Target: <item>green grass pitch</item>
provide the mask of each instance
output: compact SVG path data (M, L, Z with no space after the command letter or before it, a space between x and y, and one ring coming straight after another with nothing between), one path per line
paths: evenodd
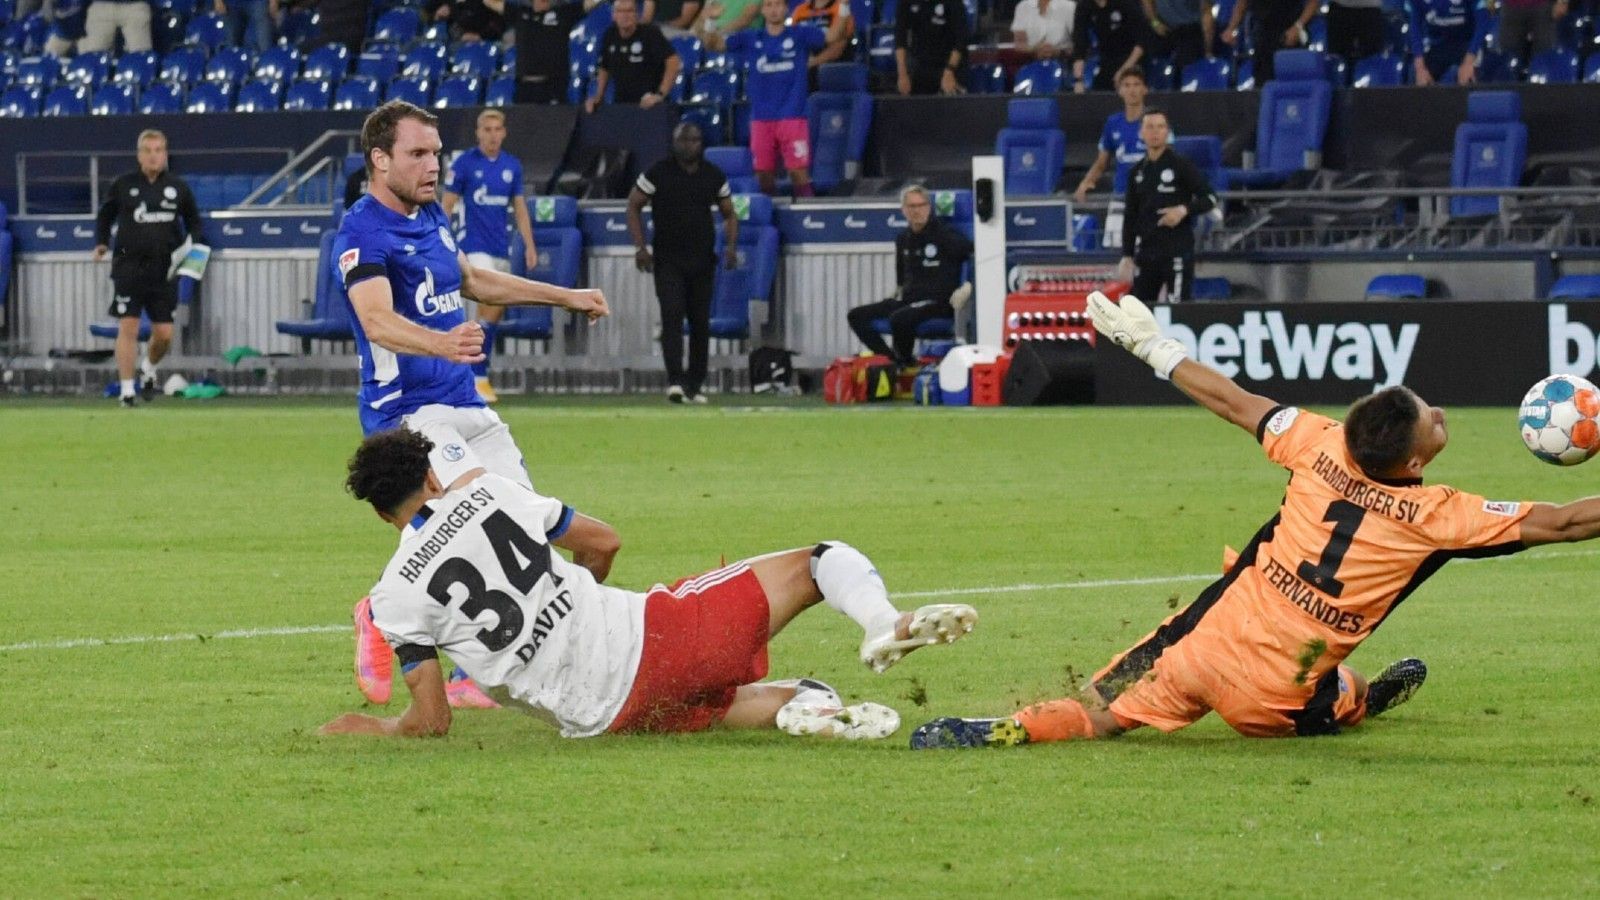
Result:
M5 399L0 409L0 895L883 896L1576 896L1600 893L1600 626L1595 625L1597 547L1544 548L1507 559L1446 566L1350 660L1368 674L1403 654L1427 659L1431 681L1408 706L1335 739L1248 741L1212 718L1171 737L1144 730L1116 741L970 753L909 753L908 729L939 714L998 714L1062 692L1194 595L1218 566L1224 542L1239 546L1276 508L1285 478L1242 433L1196 409L929 410L791 405L681 409L650 401L512 399L502 406L539 488L617 526L625 542L612 582L639 589L756 553L838 537L871 555L904 607L956 595L980 608L980 627L959 645L917 653L881 677L856 662L857 628L823 606L803 615L773 644L773 676L817 675L849 696L893 704L907 723L890 741L865 746L751 733L569 740L515 712L463 712L446 739L409 742L315 736L317 725L361 704L350 675L349 609L388 560L396 535L340 489L344 462L359 438L353 400L164 402L130 413L99 403ZM1563 471L1537 462L1519 445L1512 410L1459 410L1432 477L1493 498L1567 500L1595 492L1596 464ZM171 640L65 646L65 641L139 637ZM296 629L305 632L227 637L229 631Z

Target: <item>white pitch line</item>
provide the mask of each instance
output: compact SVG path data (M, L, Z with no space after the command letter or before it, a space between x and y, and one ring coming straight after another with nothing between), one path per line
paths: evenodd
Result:
M208 634L193 632L159 635L140 635L104 638L83 638L48 641L34 641L0 645L0 653L40 650L57 650L126 645L139 645L222 639L237 639L345 632L352 627L348 624L297 626L226 630ZM1213 580L1220 577L1221 572L1213 572L1125 579L1109 579L1046 583L1031 583L894 593L894 598L932 598L987 594L1125 587ZM1600 556L1600 549L1561 552L1532 552L1513 556L1455 560L1458 563L1485 563Z

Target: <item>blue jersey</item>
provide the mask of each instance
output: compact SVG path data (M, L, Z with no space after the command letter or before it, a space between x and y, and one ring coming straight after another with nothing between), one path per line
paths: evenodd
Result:
M1113 189L1118 196L1126 194L1128 174L1136 163L1146 156L1146 147L1140 136L1140 120L1128 121L1124 112L1120 111L1110 115L1106 121L1099 144L1101 150L1111 154L1116 162Z
M333 244L333 264L344 291L344 302L349 303L349 288L371 278L387 278L392 293L394 312L420 325L443 333L466 321L461 290L462 281L457 246L442 208L437 203L424 205L410 218L392 210L368 194L356 202L345 214ZM402 417L426 405L439 404L454 407L484 407L476 391L470 366L434 357L399 354L370 342L352 306L351 317L360 360L360 418L365 435L399 426Z
M1410 26L1408 38L1409 48L1414 57L1424 55L1425 51L1434 49L1447 50L1454 56L1482 53L1489 30L1490 17L1483 0L1408 0Z
M486 253L498 258L507 258L509 242L507 230L513 199L522 193L523 174L520 162L513 156L503 151L492 160L475 147L458 156L451 166L451 173L446 189L462 198L465 217L465 230L460 243L463 251L469 253Z
M748 65L747 94L751 102L751 118L756 121L776 121L806 117L806 103L808 92L808 63L810 54L824 48L827 36L822 29L810 26L788 26L779 35L772 35L765 28L728 35L727 51L741 54Z

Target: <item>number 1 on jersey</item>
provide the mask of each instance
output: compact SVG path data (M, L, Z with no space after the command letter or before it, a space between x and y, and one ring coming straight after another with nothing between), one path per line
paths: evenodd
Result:
M1321 521L1334 523L1333 531L1317 565L1313 566L1309 561L1301 561L1297 573L1300 578L1332 597L1337 598L1342 594L1345 585L1336 576L1353 538L1366 513L1364 508L1343 499L1331 502Z

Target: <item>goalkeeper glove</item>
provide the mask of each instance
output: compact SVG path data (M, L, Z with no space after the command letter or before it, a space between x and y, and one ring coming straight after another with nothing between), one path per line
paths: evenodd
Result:
M1181 342L1161 336L1158 324L1148 308L1132 294L1123 297L1119 304L1114 303L1101 292L1095 290L1088 298L1087 303L1093 323L1097 331L1150 366L1158 377L1168 380L1172 371L1187 355Z

